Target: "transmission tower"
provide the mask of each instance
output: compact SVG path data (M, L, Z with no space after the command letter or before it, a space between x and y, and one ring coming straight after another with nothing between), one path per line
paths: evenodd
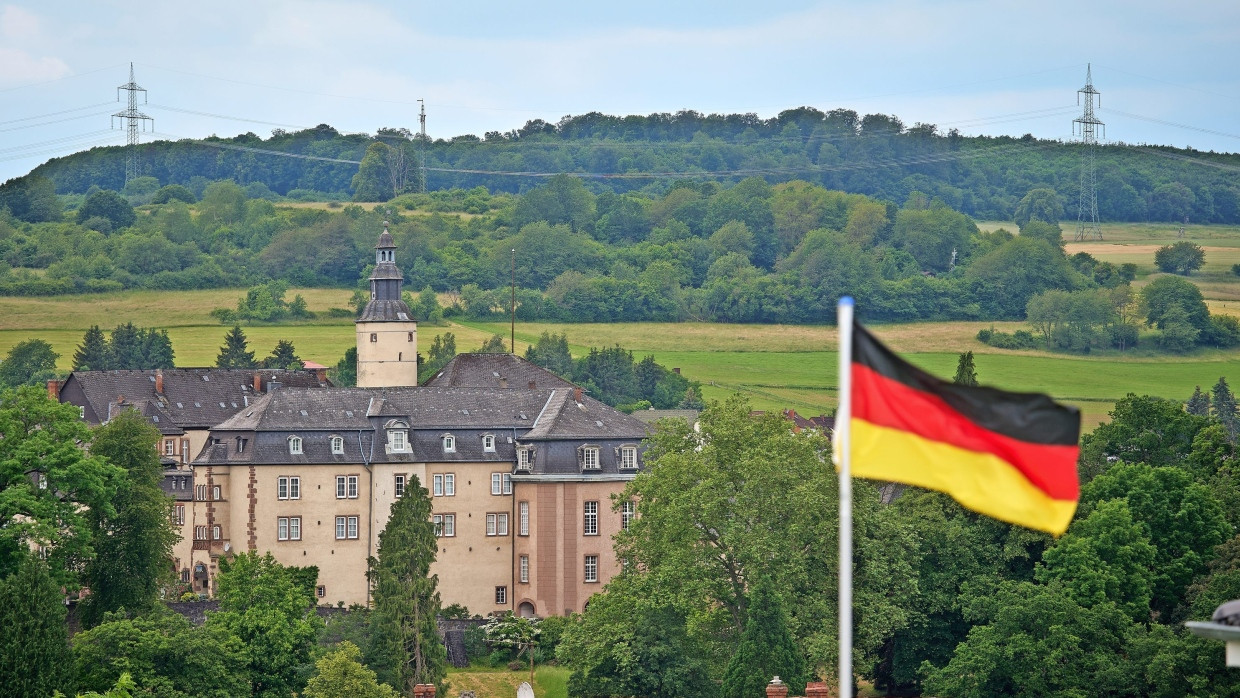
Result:
M151 121L153 126L153 118L139 111L137 107L137 93L142 91L144 105L146 101L146 90L135 83L133 65L131 61L129 82L117 88L117 100L120 101L120 90L128 91L127 109L112 115L113 123L119 118L126 122L127 134L127 154L125 176L126 184L138 176L138 156L137 147L139 140L139 124L145 121Z
M425 165L426 127L426 115L424 101L423 99L418 99L420 106L420 113L419 117L420 125L420 140L419 144L420 170L419 185L420 193L426 193L427 187Z
M1080 178L1078 217L1078 222L1075 238L1076 242L1091 239L1102 240L1098 216L1095 159L1095 151L1099 129L1105 134L1105 125L1095 117L1095 96L1100 107L1100 94L1092 84L1092 73L1091 66L1087 64L1087 76L1086 85L1078 91L1078 105L1082 102L1080 95L1084 95L1084 107L1082 116L1073 120L1074 136L1079 133L1084 149L1084 154Z

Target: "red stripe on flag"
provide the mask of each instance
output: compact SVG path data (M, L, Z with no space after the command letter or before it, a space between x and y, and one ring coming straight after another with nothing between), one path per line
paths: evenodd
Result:
M1034 485L1055 499L1076 500L1080 494L1076 466L1079 446L1034 444L1002 435L984 428L957 412L939 397L912 388L898 381L885 377L866 366L854 363L852 367L853 396L852 411L853 417L881 426L903 430L927 439L950 444L966 450L993 454L1012 465Z

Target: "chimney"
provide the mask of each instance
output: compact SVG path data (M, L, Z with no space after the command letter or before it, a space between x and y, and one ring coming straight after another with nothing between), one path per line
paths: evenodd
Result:
M831 698L831 694L824 682L811 682L807 684L805 692L805 698Z
M580 387L574 387L573 396L574 401L580 404L582 401L583 389Z
M436 692L436 688L434 684L418 684L414 686L413 693L414 698L435 698Z
M47 380L47 391L50 398L54 400L59 400L60 389L62 388L61 382L55 379Z
M532 390L536 388L536 381L531 379L528 383L528 388Z
M162 396L164 393L164 377L162 369L156 369L155 374L155 387L157 394Z
M327 368L315 368L316 374L316 380L321 383L327 382Z
M279 381L273 380L269 380L267 384L267 392L269 393L274 392L279 389L283 384Z
M499 380L500 388L505 390L508 386L508 382L506 378L502 376Z
M678 367L673 367L672 370L674 374L679 375L681 374L681 369Z
M778 676L775 676L767 686L765 692L766 698L787 698L788 694L788 687L782 682Z
M252 383L254 392L257 394L261 394L262 390L262 378L260 373L256 372L253 375L253 379Z

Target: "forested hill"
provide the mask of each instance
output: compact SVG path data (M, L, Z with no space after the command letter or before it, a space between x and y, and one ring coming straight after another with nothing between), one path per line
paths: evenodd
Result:
M399 144L417 158L425 157L430 190L484 186L492 192L522 192L539 185L548 173L582 174L593 191L665 193L677 178L710 178L726 183L757 175L772 183L799 179L833 189L901 203L918 190L978 219L1009 219L1021 198L1032 188L1052 187L1074 214L1083 152L1080 144L1011 137L966 137L925 124L907 127L895 116L799 108L763 120L752 114L704 115L694 112L617 117L596 113L567 117L554 125L537 119L514 131L430 141L423 148L403 129L385 129L375 136L341 133L327 125L296 132L276 131L266 140L251 133L228 139L149 143L140 145L140 172L166 184L181 184L200 191L206 181L229 179L296 199L354 196L359 163L374 143ZM1240 154L1218 154L1156 146L1142 147L1117 144L1097 148L1098 204L1103 221L1178 221L1240 223ZM30 174L52 179L59 194L85 193L91 186L119 190L124 186L125 153L121 147L105 147L48 161Z

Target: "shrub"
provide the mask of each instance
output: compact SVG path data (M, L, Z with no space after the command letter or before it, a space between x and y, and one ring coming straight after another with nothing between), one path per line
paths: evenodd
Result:
M485 637L485 630L480 626L471 626L464 631L464 642L466 655L471 661L482 657L487 654L488 649Z

